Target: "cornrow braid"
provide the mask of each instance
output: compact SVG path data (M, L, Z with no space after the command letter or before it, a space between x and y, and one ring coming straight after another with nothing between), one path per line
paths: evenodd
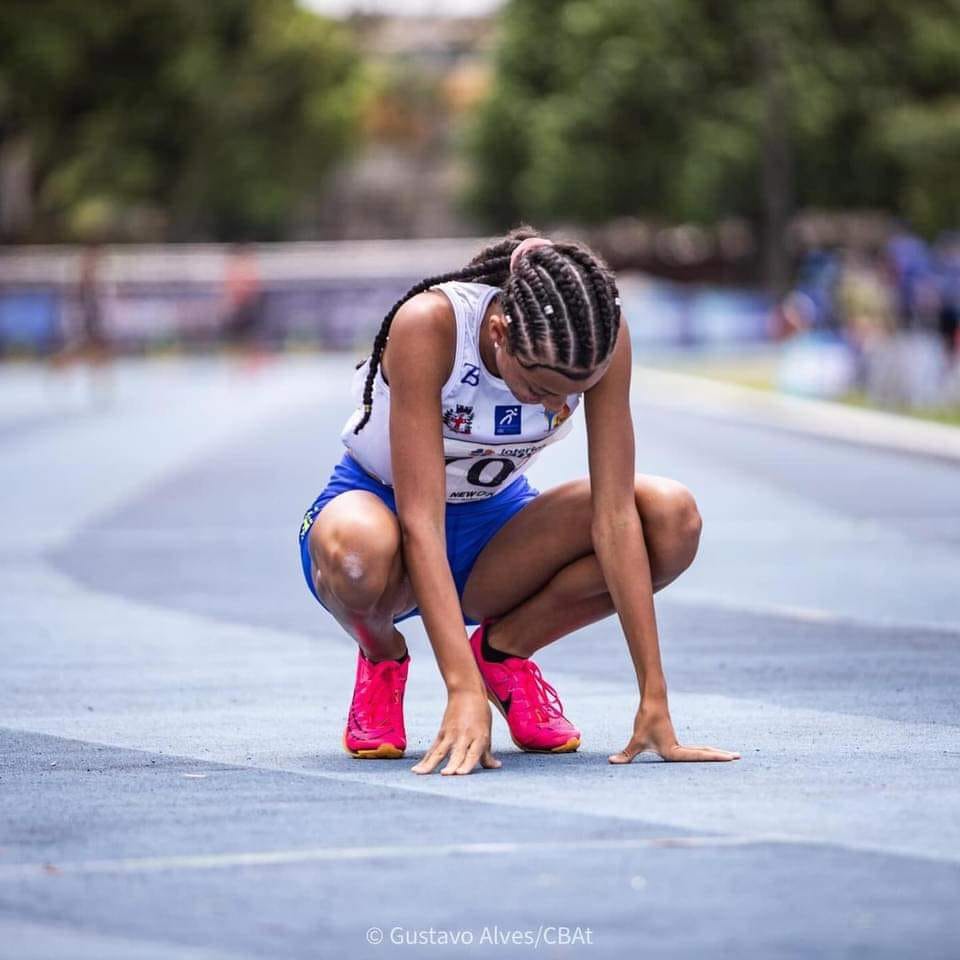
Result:
M584 281L576 267L560 249L547 249L543 256L544 266L548 268L566 307L565 319L572 325L575 335L576 349L572 356L572 367L580 369L588 369L597 364L597 359L595 327L596 317L596 307L591 301Z
M528 263L518 263L514 274L510 279L506 292L508 297L512 296L516 308L514 312L518 321L518 333L524 333L524 353L534 352L537 345L551 342L551 328L548 318L528 280L531 279L532 272Z
M540 272L546 272L531 256L522 258L516 266L517 287L522 303L522 322L526 326L527 340L533 344L550 345L553 358L557 358L561 351L570 352L570 336L566 323L559 323L556 319L566 316L567 308L559 291L555 302L551 299ZM544 246L542 250L550 249Z
M571 248L567 252L568 256L581 267L592 286L600 315L601 323L597 325L597 331L600 336L600 350L603 356L608 355L615 343L620 320L619 293L613 274L599 258L577 244L571 244Z
M571 366L576 348L576 333L563 298L551 275L544 267L531 262L530 267L530 285L543 309L544 313L555 318L551 327L554 358Z
M521 241L540 236L531 226L523 225L481 250L464 268L422 280L403 295L387 313L373 342L363 394L364 415L353 431L357 435L370 419L375 378L395 315L407 300L441 283L452 281L484 282L501 288L501 301L508 320L506 327L507 348L526 367L546 366L572 379L585 380L612 352L620 322L619 298L613 274L602 260L581 244L572 241L540 245L524 251L511 269L511 256Z

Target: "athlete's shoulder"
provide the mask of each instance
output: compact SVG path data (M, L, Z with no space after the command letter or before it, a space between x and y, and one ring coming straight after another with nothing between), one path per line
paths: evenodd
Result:
M436 342L443 346L455 345L456 339L455 313L449 299L438 291L430 290L415 294L401 306L394 317L389 332L391 339L400 339L415 342L422 337L422 346L427 346L429 342Z
M431 380L438 379L441 384L447 380L452 372L456 349L457 332L455 314L449 299L440 292L429 290L415 295L401 305L390 324L389 337L380 363L387 383L393 382L389 372L404 367L418 367L421 373Z

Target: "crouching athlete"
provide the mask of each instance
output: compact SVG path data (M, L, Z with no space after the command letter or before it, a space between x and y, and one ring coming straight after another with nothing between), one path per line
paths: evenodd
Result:
M734 761L737 753L679 744L670 717L652 596L688 568L697 550L702 521L690 490L671 479L634 473L635 449L630 407L631 345L613 274L597 256L578 242L552 242L523 227L487 247L460 271L424 279L387 313L370 353L354 374L355 409L340 434L346 450L324 489L306 513L300 531L301 563L310 591L359 645L356 679L343 744L355 758L398 758L407 748L402 705L410 658L397 622L420 614L446 686L447 704L437 736L413 772L460 774L501 765L491 752L491 702L503 713L513 740L521 750L563 754L577 749L582 735L564 713L559 696L531 658L538 650L580 628L617 612L635 668L640 697L631 737L609 762L624 764L648 749L671 761ZM582 399L588 436L589 474L541 492L529 483L524 473L544 448L567 435ZM463 625L476 627L468 639Z

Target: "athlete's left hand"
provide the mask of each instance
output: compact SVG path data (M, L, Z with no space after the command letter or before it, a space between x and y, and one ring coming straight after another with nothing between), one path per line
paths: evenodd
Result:
M632 737L624 750L609 757L609 762L615 764L628 764L639 754L648 750L656 752L665 761L689 762L708 761L730 761L740 759L740 754L702 746L683 746L678 743L666 701L652 703L642 702L636 715Z

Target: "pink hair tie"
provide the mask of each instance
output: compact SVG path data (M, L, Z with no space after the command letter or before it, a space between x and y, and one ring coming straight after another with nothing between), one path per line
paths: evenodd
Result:
M552 241L548 239L540 237L534 237L523 240L511 254L510 265L510 273L514 272L517 260L522 255L538 247L548 245L553 245Z

